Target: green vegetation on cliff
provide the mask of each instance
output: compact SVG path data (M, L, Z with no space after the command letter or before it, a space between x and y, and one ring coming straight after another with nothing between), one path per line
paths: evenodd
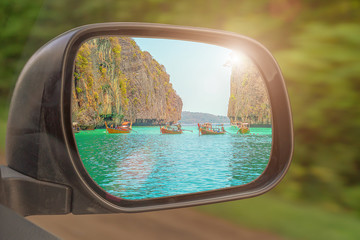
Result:
M181 117L182 101L173 88L164 66L159 64L149 53L141 50L133 39L126 37L98 37L90 40L84 43L79 50L75 62L74 80L73 91L72 114L73 120L79 123L82 128L86 128L92 126L104 126L104 120L118 124L125 120L141 125L151 125L163 122L177 122Z

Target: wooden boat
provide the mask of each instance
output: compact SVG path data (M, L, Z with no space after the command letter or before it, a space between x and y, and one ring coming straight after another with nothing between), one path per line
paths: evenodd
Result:
M241 124L237 133L243 134L247 134L250 133L249 123L241 123Z
M132 129L132 124L129 125L129 122L124 122L120 127L114 128L108 127L107 122L106 124L106 120L105 123L106 131L110 134L115 134L126 133L130 133L130 132Z
M73 132L75 133L79 133L80 132L80 128L78 127L78 123L77 122L73 122Z
M166 126L160 126L160 132L163 134L181 134L183 133L183 129L182 129L180 124L171 125L167 124Z
M183 132L181 128L179 131L179 129L172 127L174 128L170 127L161 127L160 130L162 134L182 134Z
M214 135L221 134L225 134L225 131L219 131L209 130L201 128L200 131L201 134L204 135Z
M217 127L213 127L212 124L208 123L204 123L206 124L198 124L199 132L202 135L212 135L225 134L226 131L225 130L222 124Z

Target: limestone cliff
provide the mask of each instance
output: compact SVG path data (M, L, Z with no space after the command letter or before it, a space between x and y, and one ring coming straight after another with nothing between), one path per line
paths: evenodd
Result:
M84 43L79 50L75 62L73 89L72 114L73 120L77 122L84 128L91 126L103 126L105 120L111 123L120 124L123 120L131 121L136 125L152 125L164 122L176 122L181 119L182 103L181 98L177 95L170 82L170 78L166 71L164 66L160 64L147 52L141 50L133 39L126 37L102 37L95 38Z
M267 92L260 73L255 65L249 60L232 65L232 70L230 88L230 96L228 108L228 116L232 122L235 121L249 122L253 125L266 125L271 124L271 114L270 103L268 99Z

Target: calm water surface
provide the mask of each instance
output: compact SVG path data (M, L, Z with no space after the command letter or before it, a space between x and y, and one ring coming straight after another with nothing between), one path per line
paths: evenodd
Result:
M241 185L251 182L261 175L268 163L272 144L271 128L251 128L252 135L244 135L236 134L236 130L226 126L228 133L223 135L205 135L199 136L197 126L183 126L184 129L193 130L193 132L185 132L179 135L161 135L159 127L134 127L134 131L129 134L107 134L105 129L99 129L92 131L85 131L75 134L79 152L84 165L90 175L100 187L111 194L126 199L144 199L205 191Z

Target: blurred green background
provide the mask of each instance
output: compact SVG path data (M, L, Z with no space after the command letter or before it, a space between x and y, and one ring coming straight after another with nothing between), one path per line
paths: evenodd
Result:
M58 1L52 0L1 0L0 5L0 74L0 153L4 155L5 135L8 107L17 76L27 59L40 47L52 38L65 31L80 25L99 22L119 21L134 22L150 22L213 28L231 31L252 37L266 46L275 56L283 72L291 101L294 121L295 141L295 151L292 165L287 175L280 185L266 195L252 199L205 206L198 209L251 228L270 231L290 239L360 239L360 150L359 146L360 124L360 0L354 0L274 0L270 1L230 0L97 0Z

